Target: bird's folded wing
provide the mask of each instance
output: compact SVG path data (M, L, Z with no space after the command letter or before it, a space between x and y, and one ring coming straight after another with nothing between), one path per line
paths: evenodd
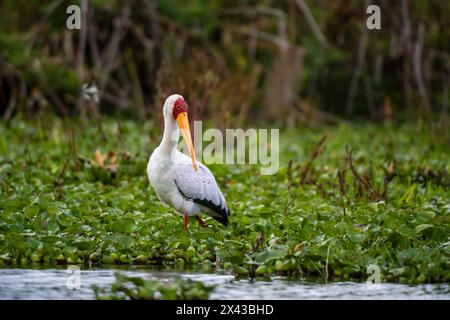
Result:
M203 205L220 214L224 213L228 216L229 212L223 195L217 184L213 175L208 168L198 162L198 171L193 170L192 164L180 163L172 167L172 176L178 189L182 195L186 198Z

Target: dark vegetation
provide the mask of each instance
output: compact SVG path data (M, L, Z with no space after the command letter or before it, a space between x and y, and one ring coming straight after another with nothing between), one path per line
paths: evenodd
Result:
M158 118L163 99L175 91L185 95L190 103L192 119L202 119L220 109L228 124L235 120L241 125L248 122L269 121L293 126L301 122L337 122L337 117L370 119L379 121L389 119L440 119L448 113L450 73L450 36L449 7L446 1L403 0L399 1L310 1L300 0L278 1L176 1L172 0L150 1L82 1L82 29L73 31L66 28L66 9L70 1L3 1L0 5L2 16L0 23L0 112L6 120L19 112L31 116L40 112L55 112L60 115L79 114L99 117L100 113L125 114L139 119ZM102 95L102 105L88 105L79 98L82 83L97 83ZM370 2L380 5L382 14L382 29L370 31L364 26L368 15L364 11Z

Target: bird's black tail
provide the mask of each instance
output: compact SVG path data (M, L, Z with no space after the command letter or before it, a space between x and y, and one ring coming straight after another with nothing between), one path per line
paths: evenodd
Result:
M220 216L211 215L214 219L223 224L226 226L228 226L229 220L229 215L230 213L227 207L224 211L222 211Z

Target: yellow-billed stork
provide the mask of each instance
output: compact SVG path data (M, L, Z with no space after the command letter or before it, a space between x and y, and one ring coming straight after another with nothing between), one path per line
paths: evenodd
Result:
M172 207L180 214L184 215L184 228L187 229L188 221L188 216L194 216L201 226L206 226L198 214L202 212L207 214L224 225L228 225L228 220L230 213L223 195L215 180L214 176L208 168L196 160L195 154L190 132L187 111L188 107L183 97L177 94L173 94L166 99L163 109L164 123L164 131L161 143L151 154L147 167L147 173L151 184L161 202ZM177 146L179 138L179 128L181 130L190 154L190 157L177 150Z

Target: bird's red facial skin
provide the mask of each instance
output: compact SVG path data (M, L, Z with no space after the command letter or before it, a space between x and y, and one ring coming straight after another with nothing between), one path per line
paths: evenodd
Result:
M183 112L187 112L187 105L183 98L179 98L175 101L174 105L172 113L173 113L173 117L176 119L179 114Z

